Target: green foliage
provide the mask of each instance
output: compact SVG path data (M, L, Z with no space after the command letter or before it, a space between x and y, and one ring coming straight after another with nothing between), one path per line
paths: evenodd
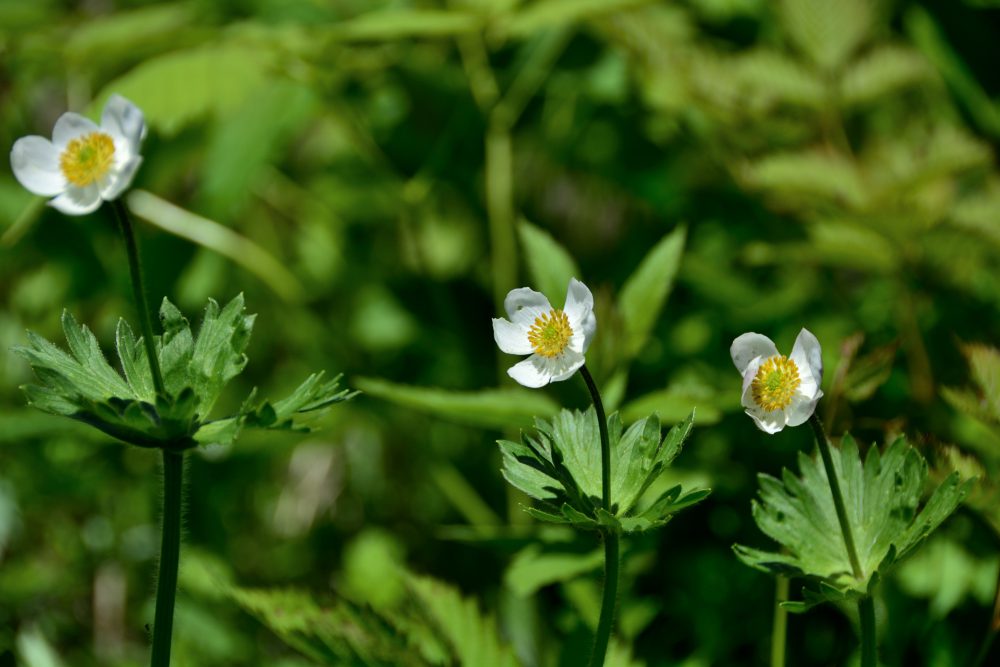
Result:
M619 298L619 307L624 324L626 349L629 356L637 354L645 344L671 290L680 265L686 236L686 227L680 225L652 248L622 288Z
M63 313L62 322L70 353L29 331L29 345L15 348L15 352L27 360L42 384L23 387L30 404L44 411L80 420L124 442L145 447L189 448L197 443L231 443L243 426L277 429L300 428L298 417L350 398L351 393L338 389L338 379L322 384L322 374L311 376L288 397L275 403L253 404L254 392L237 415L216 421L207 419L225 386L247 366L246 352L255 316L246 315L242 293L222 308L210 299L196 337L186 317L165 298L159 311L163 333L155 342L166 394L156 395L145 346L124 320L119 320L116 337L118 355L124 377L108 364L95 337L85 325L79 325L68 310Z
M555 414L559 407L554 401L537 392L519 388L482 390L471 392L450 391L441 389L406 386L380 379L363 377L355 379L355 385L362 391L371 396L384 399L439 417L469 425L496 428L530 424L535 416L546 416Z
M541 520L593 529L604 528L625 532L641 532L664 526L675 513L704 499L710 492L705 489L683 492L680 485L671 487L650 503L640 508L640 498L677 456L692 427L694 412L662 437L659 420L655 415L636 422L626 432L616 412L608 420L611 455L611 513L601 508L601 450L596 413L592 407L585 412L562 410L550 421L537 419L535 435L522 434L522 442L499 441L503 459L503 473L508 482L540 502L540 508L528 507L529 514Z
M377 611L343 597L322 604L306 593L292 590L275 591L234 588L230 592L231 597L291 646L320 664L337 665L366 665L390 667L424 666L457 664L487 667L517 667L519 663L509 648L500 638L493 619L482 614L475 602L463 596L455 588L434 579L409 575L407 579L411 602L395 610Z
M572 256L547 232L526 221L522 221L517 228L532 284L554 304L561 303L565 298L567 287L571 278L579 278L582 274Z
M862 463L855 440L846 434L839 449L834 450L834 469L839 477L862 574L857 580L853 575L824 468L819 456L799 455L800 478L785 470L781 480L766 474L760 474L760 500L753 503L753 516L759 528L784 548L782 552L768 552L740 545L734 547L737 556L745 563L762 571L806 578L805 602L788 604L792 609L803 610L825 600L837 600L869 594L874 585L891 567L914 551L958 506L969 491L973 480L961 481L957 473L944 480L920 508L920 500L928 475L928 467L923 457L900 437L882 453L873 445Z

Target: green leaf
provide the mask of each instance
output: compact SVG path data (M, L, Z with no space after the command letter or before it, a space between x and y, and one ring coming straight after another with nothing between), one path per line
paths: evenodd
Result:
M135 215L168 232L209 249L229 259L247 270L287 301L297 301L302 297L303 289L298 280L282 262L250 239L215 221L192 213L146 191L135 189L126 195L129 207Z
M264 85L254 93L254 103L242 107L218 121L207 147L201 177L199 182L207 216L219 219L229 219L247 203L262 170L284 151L282 150L313 116L316 109L316 99L310 88L301 84L284 81L275 81Z
M840 100L847 107L864 104L897 92L901 89L932 79L933 71L919 53L911 49L893 46L882 46L873 50L851 65L845 72L840 82L841 87Z
M724 63L737 77L741 87L740 92L745 103L752 108L768 109L778 104L788 104L813 109L821 108L826 103L827 97L822 81L818 75L794 59L769 49L757 49Z
M533 34L543 29L598 17L606 14L623 11L651 3L652 0L542 0L529 4L501 24L503 32L513 37L522 37Z
M785 469L781 480L764 474L760 475L760 500L753 503L753 516L759 528L783 547L783 553L769 552L738 545L734 547L737 555L748 565L769 572L807 578L816 601L849 598L867 594L877 577L883 576L891 566L914 551L929 534L954 511L968 492L972 481L961 483L956 473L937 487L926 503L920 508L921 493L927 480L928 468L924 458L900 437L884 453L872 446L863 463L853 439L845 435L840 448L833 450L834 468L839 479L862 573L858 580L853 575L823 464L818 456L799 456L800 478Z
M686 238L686 226L680 225L653 247L624 285L619 295L618 303L624 325L627 355L635 356L645 344L672 288L680 263Z
M656 414L663 422L672 422L684 419L691 411L691 405L697 405L699 424L703 426L717 423L721 418L722 411L714 402L703 395L697 395L680 388L673 388L669 387L636 398L623 406L621 412L623 419L627 421L638 419L643 415Z
M637 502L673 461L692 428L694 412L662 438L658 419L654 416L635 423L625 433L616 413L607 420L611 458L611 514L602 509L601 447L596 413L592 407L585 412L563 410L550 421L538 419L535 434L523 434L521 442L500 441L504 477L513 485L541 503L539 508L528 508L528 512L540 520L593 529L605 528L633 533L664 525L672 514L706 496L708 491L697 491L682 497L681 487L677 485L637 515Z
M577 553L562 551L544 551L540 545L530 545L515 555L504 575L504 581L516 595L523 597L531 596L542 587L556 583L570 580L599 568L603 562L603 553L600 549L585 553Z
M210 115L225 114L241 107L255 90L260 87L274 58L272 53L248 45L222 44L175 52L145 61L121 77L107 84L91 106L93 110L101 109L112 93L123 95L142 109L147 122L153 128L165 135L174 135L188 125Z
M75 23L64 44L66 62L70 63L80 71L89 73L102 63L109 64L127 62L150 53L150 47L169 48L175 44L180 30L197 19L192 3L174 3L164 3L90 17L85 21Z
M572 256L547 232L523 220L517 227L532 283L554 304L564 302L570 279L582 275Z
M475 14L451 10L393 8L372 11L332 26L328 32L334 39L346 41L383 41L414 38L424 38L447 37L477 31L483 27L483 18Z
M844 380L844 392L847 399L853 402L863 401L871 397L879 387L883 385L890 378L899 342L876 348L876 349L852 362Z
M466 424L488 428L504 428L520 425L530 425L535 415L546 416L556 414L559 406L551 399L537 391L516 388L473 391L458 391L402 385L381 379L361 377L354 380L354 385L367 394L438 417Z
M426 613L453 650L459 665L475 665L479 667L517 667L519 663L510 648L502 642L494 620L482 614L474 601L464 597L453 588L441 582L425 577L411 577L409 581L410 587Z
M1000 350L987 345L974 343L962 345L962 351L968 362L974 384L973 389L941 388L942 396L955 408L988 424L1000 424Z
M854 209L863 208L869 197L865 183L856 165L845 158L826 152L794 152L773 153L743 165L740 174L748 185L763 190L783 202L813 208L817 205L817 197L839 205L845 204Z
M29 345L14 350L30 364L41 384L23 387L30 404L42 410L82 421L124 442L145 447L187 448L199 442L233 442L245 425L281 429L306 429L305 419L354 395L338 388L338 378L323 383L322 373L310 376L290 396L273 404L266 401L255 407L253 393L236 415L208 423L207 417L226 384L243 370L247 362L246 352L255 316L246 314L242 295L238 295L223 308L210 299L197 337L193 334L187 318L165 298L159 311L163 333L154 341L164 381L165 394L156 395L143 341L136 338L128 324L120 320L116 332L116 345L124 378L108 364L94 335L65 311L62 321L70 352L66 352L34 333L28 332Z
M845 64L846 60L867 40L873 18L870 0L840 0L834 3L823 0L782 0L779 9L779 15L792 42L817 65L826 70L835 70Z

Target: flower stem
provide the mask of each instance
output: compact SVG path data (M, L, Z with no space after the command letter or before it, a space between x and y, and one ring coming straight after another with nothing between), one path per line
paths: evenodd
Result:
M773 623L771 642L771 652L770 667L785 667L787 620L788 611L780 604L788 599L789 587L789 578L778 574L776 578L776 584Z
M833 463L829 442L818 416L814 412L809 420L814 432L825 468L834 502L836 512L843 536L855 579L861 579L863 575L856 549L837 475Z
M165 390L156 350L150 311L146 297L138 249L136 239L128 210L120 198L110 202L126 247L135 302L139 315L145 349L149 363L155 389L158 395L165 395Z
M169 667L173 619L177 582L179 558L182 498L183 464L183 453L165 448L162 450L164 491L161 548L153 630L151 667Z
M838 519L855 579L861 580L863 576L839 483L833 463L830 444L818 416L814 412L809 420L819 447L830 486ZM867 594L858 601L861 641L861 667L876 667L876 630L874 612L874 602L871 595Z
M602 498L602 507L607 511L611 511L610 495L611 491L610 474L610 445L607 427L607 421L603 403L595 383L585 364L580 368L580 372L590 392L597 417L601 443Z
M604 572L604 586L601 611L590 660L589 667L603 667L612 630L619 582L620 560L620 535L613 529L607 528L602 531L605 555ZM580 372L590 392L597 417L601 444L602 480L602 506L605 511L611 512L610 449L610 443L607 426L607 420L602 400L592 376L584 364Z
M877 667L876 646L876 628L874 608L874 598L870 595L866 595L858 601L861 641L861 667Z

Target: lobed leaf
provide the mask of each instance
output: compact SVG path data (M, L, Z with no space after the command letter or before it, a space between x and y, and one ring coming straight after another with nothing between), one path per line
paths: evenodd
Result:
M928 501L920 508L921 494L927 480L928 468L924 458L901 437L883 452L872 446L862 462L856 442L845 434L840 447L833 450L833 466L840 483L862 573L861 578L854 577L824 467L820 457L799 454L799 477L785 469L781 480L761 474L759 500L753 502L753 516L760 529L783 547L782 553L769 552L738 545L734 549L738 557L749 566L773 573L805 577L811 582L813 600L832 600L865 594L879 577L898 561L914 551L924 539L954 511L968 492L971 482L962 483L955 473L938 486Z

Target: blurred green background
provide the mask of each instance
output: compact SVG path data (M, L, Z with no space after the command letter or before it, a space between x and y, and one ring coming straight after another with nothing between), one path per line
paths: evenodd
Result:
M595 537L537 531L500 475L496 440L558 404L584 408L588 397L579 379L515 396L502 411L488 398L406 391L397 384L472 392L510 385L489 325L506 290L522 285L550 286L569 267L595 292L599 332L587 360L610 402L631 421L655 410L668 425L698 407L697 429L676 464L675 479L712 486L713 496L662 530L627 542L620 630L638 665L766 665L775 582L737 562L731 544L768 545L749 515L758 472L777 474L813 445L805 428L766 437L741 412L728 343L745 330L766 333L786 352L803 325L822 340L826 367L821 413L830 429L872 444L905 433L941 471L956 466L983 479L967 506L879 590L882 655L888 665L967 665L987 632L998 572L1000 429L986 417L966 414L942 398L942 387L976 390L962 345L1000 341L1000 179L994 153L1000 134L1000 3L995 0L677 0L449 0L435 1L291 0L144 2L0 0L0 145L30 133L45 135L66 109L95 114L114 91L143 108L151 131L131 195L153 301L167 294L195 321L208 296L223 301L242 291L257 318L248 369L228 390L230 408L257 385L270 396L290 389L313 369L344 373L347 385L366 393L330 412L322 430L306 435L247 434L234 448L206 448L189 457L186 531L175 635L175 665L311 665L212 583L294 587L390 606L406 594L397 575L402 566L452 582L492 613L526 665L581 665L600 599ZM26 407L18 386L32 380L25 361L0 353L0 666L141 665L145 663L158 538L158 456ZM26 328L60 341L60 311L66 306L111 349L117 317L135 319L125 258L107 206L86 218L65 218L20 188L7 167L0 172L0 350L24 343ZM852 659L856 640L848 616L829 605L789 619L789 665L842 665ZM622 289L653 247L652 287Z

